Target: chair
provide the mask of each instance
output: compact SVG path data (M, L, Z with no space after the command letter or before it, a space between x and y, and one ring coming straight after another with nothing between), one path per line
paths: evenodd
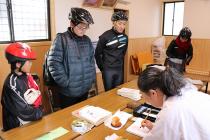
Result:
M140 71L145 70L143 69L147 66L146 65L154 63L153 62L153 57L151 53L152 52L139 52L135 55L137 55L139 65Z
M91 88L88 92L88 98L90 98L94 96L98 95L97 84L97 82L93 83Z
M141 72L140 71L138 60L137 55L132 55L130 56L132 69L135 75L137 75Z
M58 88L57 87L53 87L47 86L47 88L45 92L49 100L51 112L53 112L57 111L61 109L60 104L60 96L58 94Z

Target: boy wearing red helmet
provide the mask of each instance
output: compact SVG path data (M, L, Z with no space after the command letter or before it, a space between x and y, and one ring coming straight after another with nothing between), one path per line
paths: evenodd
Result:
M189 64L193 56L193 48L191 42L191 36L192 34L189 28L188 27L184 27L180 32L178 37L174 40L172 40L166 52L167 56L165 63L166 66L169 66L174 68L180 72L183 73L185 70L186 65L190 65Z
M27 44L23 43L13 43L9 45L8 45L5 51L5 55L8 61L8 62L11 66L11 72L7 77L4 83L2 94L1 105L2 103L3 123L3 130L6 131L11 129L28 123L31 121L37 120L41 118L42 118L43 114L41 104L41 94L38 86L31 75L30 74L31 64L33 63L30 61L36 59L35 53L31 51L31 49Z

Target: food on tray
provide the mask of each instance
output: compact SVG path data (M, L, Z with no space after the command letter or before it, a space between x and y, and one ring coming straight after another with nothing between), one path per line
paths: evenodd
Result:
M123 124L120 122L120 118L116 116L112 118L111 125L114 127L119 127Z

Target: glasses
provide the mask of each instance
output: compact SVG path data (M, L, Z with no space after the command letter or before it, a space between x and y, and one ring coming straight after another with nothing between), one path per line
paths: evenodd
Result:
M77 25L76 27L81 30L86 30L90 27L88 25L84 26L80 25Z

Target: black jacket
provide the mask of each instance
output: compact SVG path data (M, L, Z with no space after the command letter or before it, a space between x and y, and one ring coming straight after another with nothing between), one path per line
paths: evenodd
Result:
M94 49L92 45L91 41L89 37L85 35L81 37L76 36L71 30L69 27L68 31L65 32L61 34L57 34L57 35L50 49L48 58L48 62L49 70L53 78L59 87L60 88L59 92L64 95L70 97L79 97L83 95L88 92L92 85L95 81L96 75L95 67L94 54Z
M179 53L178 48L178 46L175 41L176 40L172 40L168 48L167 49L166 53L169 58L175 58L182 59L186 61L187 61L188 64L191 60L193 56L193 48L191 43L190 46L186 52L184 53Z
M21 121L32 121L40 119L43 115L42 108L40 105L38 108L33 107L33 106L28 104L24 98L24 95L23 95L29 88L27 79L27 75L25 74L18 76L18 75L14 73L10 73L12 74L9 74L5 81L3 88L1 103L2 103L3 123L3 127L4 131L23 125L21 123Z
M104 69L115 68L123 69L124 59L125 54L128 46L128 36L123 33L117 33L114 29L110 29L102 34L99 38L99 39L95 52L95 56L96 62L100 70L103 71Z

